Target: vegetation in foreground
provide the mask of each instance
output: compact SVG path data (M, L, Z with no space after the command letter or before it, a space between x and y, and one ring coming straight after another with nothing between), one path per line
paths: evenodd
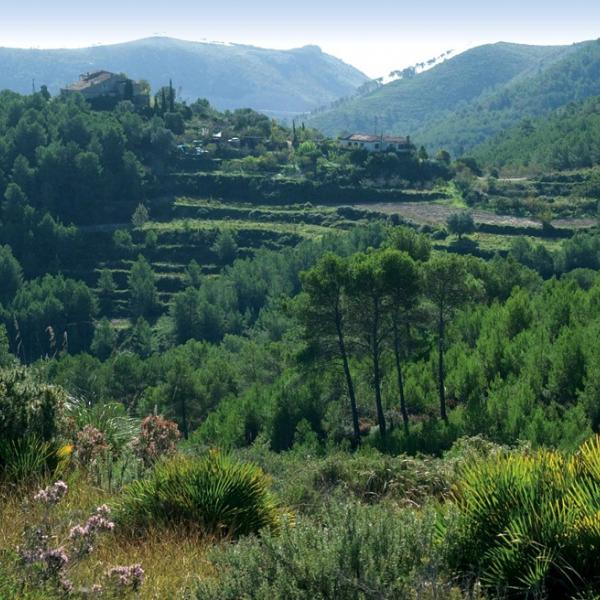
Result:
M129 464L126 487L99 484L98 471L123 469L120 462L106 457L106 443L96 440L96 457L85 463L82 442L57 466L47 466L35 480L21 480L17 488L4 475L0 514L2 521L0 588L3 598L153 598L174 597L221 598L455 598L594 598L600 591L596 560L600 442L594 437L571 453L499 446L479 438L462 439L441 459L386 456L371 448L352 454L339 450L320 457L310 440L285 453L273 453L262 439L245 450L226 457L191 445L178 449L167 443L158 454L150 441L153 463L143 463L139 431L128 447L138 460ZM252 511L259 505L278 520L276 528ZM246 501L240 511L232 498L253 498L261 504ZM160 419L157 426L164 431L173 429L169 423ZM130 527L142 519L144 528Z

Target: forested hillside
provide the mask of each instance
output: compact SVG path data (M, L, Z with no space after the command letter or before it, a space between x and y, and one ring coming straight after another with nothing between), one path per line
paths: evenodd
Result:
M600 99L596 96L585 101L570 104L553 112L547 117L523 120L520 124L500 134L474 150L472 154L483 163L514 172L529 172L588 168L600 164Z
M567 47L539 47L499 44L475 48L411 78L390 83L365 96L354 99L314 115L308 122L330 133L338 133L345 130L388 131L412 135L432 151L443 148L458 156L527 118L533 118L550 113L575 101L581 101L600 93L600 42L594 41Z
M383 131L401 134L416 134L441 117L448 115L460 107L466 105L520 77L536 74L569 52L569 48L530 46L506 43L499 43L474 48L458 55L422 73L387 84L365 96L338 102L332 108L314 113L309 120L310 124L329 134L337 134L343 131Z
M59 336L65 338L74 352L90 348L97 309L91 287L104 296L104 317L156 318L168 311L174 293L183 290L191 262L201 275L214 274L238 257L250 254L262 246L285 247L326 232L328 226L344 226L362 218L360 211L346 215L333 208L312 212L301 209L310 199L331 204L335 197L361 198L438 197L440 193L424 190L403 191L408 186L430 188L434 179L448 179L452 172L447 162L418 159L416 149L410 154L371 155L361 152L340 154L331 142L323 141L315 130L283 128L267 117L246 109L222 114L202 100L191 105L166 101L159 92L152 107L135 110L132 104L124 101L112 111L93 111L82 98L52 99L47 92L25 97L7 92L0 95L0 130L3 134L0 159L2 206L0 243L7 244L20 266L10 268L12 281L20 280L21 268L28 282L3 313L13 349L27 362L52 352ZM210 324L218 339L225 332L240 332L244 325L231 313L236 302L230 294L219 310L224 315ZM220 207L208 197L216 195L231 201L269 204L261 210L238 206ZM141 298L130 298L131 287L138 285ZM56 337L45 335L49 327ZM248 307L242 303L242 316Z
M7 89L22 93L30 93L33 79L38 87L45 84L53 95L67 84L77 80L80 73L103 69L126 73L134 79L146 79L155 89L173 79L183 99L206 98L219 109L252 108L282 117L307 111L353 93L368 78L358 70L312 46L285 51L230 44L190 42L168 38L155 37L127 43L78 49L44 50L0 48L0 90Z
M556 62L527 78L510 84L492 94L488 95L441 121L430 123L419 132L424 142L435 147L444 147L451 142L450 149L456 153L461 153L486 140L500 132L517 124L524 119L548 114L552 111L575 101L580 101L600 93L600 40L574 46L566 55Z

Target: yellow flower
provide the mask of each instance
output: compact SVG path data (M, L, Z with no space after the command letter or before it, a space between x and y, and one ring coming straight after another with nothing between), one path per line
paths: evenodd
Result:
M58 449L57 454L58 458L63 460L69 458L72 453L74 448L73 444L66 444L64 445Z

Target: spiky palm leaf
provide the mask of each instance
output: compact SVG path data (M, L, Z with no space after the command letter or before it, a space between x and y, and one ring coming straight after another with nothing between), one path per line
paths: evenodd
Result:
M260 468L251 464L240 463L227 456L214 453L200 459L186 458L179 456L158 464L147 479L137 481L126 488L123 499L118 508L119 520L124 524L134 529L143 529L151 524L170 523L199 527L205 532L221 536L226 535L236 536L257 532L265 527L275 528L278 518L277 505L269 490L269 481Z

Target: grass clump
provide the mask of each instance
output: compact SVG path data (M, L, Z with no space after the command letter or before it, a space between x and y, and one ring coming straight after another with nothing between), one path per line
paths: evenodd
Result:
M454 489L455 519L447 519L443 534L448 543L448 564L465 577L479 577L487 589L501 597L562 599L600 593L600 475L600 437L586 442L571 458L554 451L542 450L531 453L507 453L469 465Z
M219 537L236 537L257 532L265 528L276 528L279 517L278 505L270 491L270 481L260 468L252 464L242 463L220 453L211 453L201 458L184 457L180 455L157 464L146 479L135 481L125 489L117 508L117 520L120 524L133 530L146 530L150 527L161 524L201 530L205 533Z

